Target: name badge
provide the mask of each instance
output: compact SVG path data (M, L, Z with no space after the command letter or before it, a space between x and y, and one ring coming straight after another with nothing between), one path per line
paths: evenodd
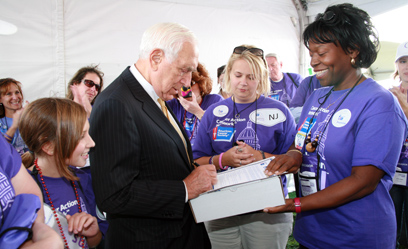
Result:
M185 126L186 131L188 131L192 132L193 128L194 128L194 124L189 122L187 122L186 121Z
M307 136L307 132L311 130L316 122L316 118L315 120L314 118L312 122L310 117L307 117L299 127L298 131L295 137L295 145L297 149L302 150L306 136ZM310 129L309 127L310 125Z
M407 186L407 173L405 172L396 172L393 179L393 184L396 185L403 186Z

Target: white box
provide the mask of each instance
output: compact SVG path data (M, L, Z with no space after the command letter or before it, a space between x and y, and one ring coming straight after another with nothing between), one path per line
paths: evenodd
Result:
M204 193L196 198L189 201L195 220L198 223L232 216L240 214L262 210L267 207L272 207L285 204L285 199L283 189L283 187L280 176L273 176L268 178L239 184Z

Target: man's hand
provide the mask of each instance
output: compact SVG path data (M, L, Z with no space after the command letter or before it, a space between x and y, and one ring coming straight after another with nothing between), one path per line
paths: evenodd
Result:
M208 191L212 189L213 185L217 183L217 175L216 170L214 165L202 165L198 167L197 167L194 171L183 180L186 186L188 193L188 198L189 200L195 198L200 194L204 192Z

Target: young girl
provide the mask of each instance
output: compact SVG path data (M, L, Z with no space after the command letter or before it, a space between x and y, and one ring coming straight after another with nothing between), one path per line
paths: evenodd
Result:
M83 248L96 247L100 242L102 238L101 228L105 232L108 224L96 218L96 207L90 177L79 169L74 167L84 167L90 149L96 145L88 133L89 125L86 112L82 106L68 99L50 98L44 98L35 101L27 106L21 117L20 123L21 135L30 150L34 154L26 153L23 157L23 162L42 190L45 203L51 206L58 228L57 228L63 239L66 248L73 247L78 245ZM58 215L62 213L66 217L68 224L66 228Z

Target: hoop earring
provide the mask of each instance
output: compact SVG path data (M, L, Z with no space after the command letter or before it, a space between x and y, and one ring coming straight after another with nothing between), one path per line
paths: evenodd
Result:
M351 64L352 66L356 66L356 63L354 58L351 59Z
M310 137L310 133L308 137L309 143L307 143L306 148L307 151L311 153L313 153L316 149L318 145L318 143L319 135L317 135L313 142L310 142L309 137Z

